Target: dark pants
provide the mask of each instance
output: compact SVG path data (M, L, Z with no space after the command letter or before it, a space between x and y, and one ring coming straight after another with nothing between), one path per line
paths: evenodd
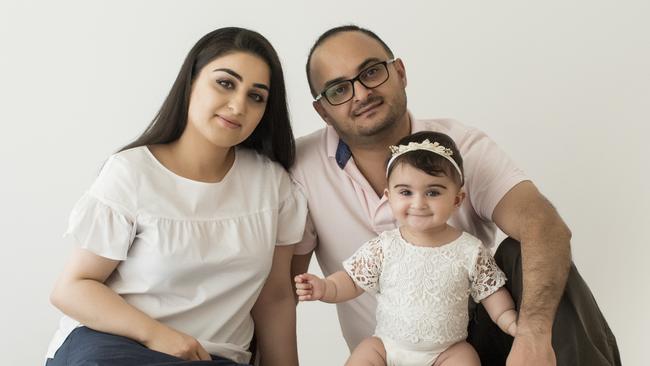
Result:
M593 296L585 282L579 274L574 264L572 263L565 290L558 307L552 330L552 345L556 355L558 366L621 366L621 361L616 341ZM514 339L502 332L491 320L483 305L471 306L468 342L473 345L479 354L483 366L504 366ZM500 268L504 271L508 279L506 286L513 297L518 310L522 297L522 271L520 243L508 237L501 244L495 254L495 259Z
M231 360L213 355L211 361L185 361L176 357L149 349L139 343L128 338L96 331L86 327L78 327L70 334L52 359L47 359L46 366L138 366L142 365L153 366L174 366L178 365L189 366L201 365L210 366L244 366Z

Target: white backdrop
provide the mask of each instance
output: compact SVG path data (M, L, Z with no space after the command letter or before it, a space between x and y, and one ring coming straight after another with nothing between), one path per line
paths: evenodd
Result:
M2 0L0 7L0 121L2 128L0 189L2 246L0 321L0 351L5 365L39 365L60 315L48 302L49 292L71 249L61 239L71 207L94 179L105 157L140 133L154 115L166 95L187 51L202 35L218 27L235 25L252 28L264 34L276 47L285 67L292 121L298 137L323 126L311 105L303 67L309 48L320 33L332 26L353 22L376 31L406 63L410 109L416 117L452 117L485 130L526 170L571 226L574 259L591 288L618 339L624 365L647 365L648 294L650 205L648 136L650 129L650 2L646 1L432 1L426 2L334 1L313 2L268 1L152 1L44 1ZM348 354L341 338L333 305L309 303L299 306L299 347L302 365L341 365Z

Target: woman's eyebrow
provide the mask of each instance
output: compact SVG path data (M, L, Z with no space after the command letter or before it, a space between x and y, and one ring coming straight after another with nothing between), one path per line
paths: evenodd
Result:
M231 75L240 81L244 81L243 80L242 76L238 74L238 73L231 69L225 68L216 68L218 69L214 69L213 72L222 71L227 73Z
M225 72L231 75L237 79L241 82L243 80L242 76L238 74L238 73L231 69L225 68L218 68L213 70L213 72L215 72L220 71ZM253 86L264 90L269 91L269 87L267 85L260 83L254 83Z

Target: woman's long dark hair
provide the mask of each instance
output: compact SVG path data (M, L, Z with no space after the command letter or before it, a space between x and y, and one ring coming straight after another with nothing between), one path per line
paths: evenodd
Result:
M187 124L189 102L192 83L203 67L216 58L234 52L246 52L262 58L270 68L270 89L266 108L259 124L249 137L239 145L252 149L289 169L294 162L295 154L295 142L290 123L286 99L286 93L282 68L278 55L268 40L255 31L234 27L216 29L202 37L189 52L169 93L155 117L143 133L134 141L120 149L120 151L144 145L169 143L179 139Z

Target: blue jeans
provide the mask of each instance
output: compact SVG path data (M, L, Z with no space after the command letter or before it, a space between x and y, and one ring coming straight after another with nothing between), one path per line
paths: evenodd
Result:
M222 357L212 355L212 361L186 361L170 355L149 349L137 342L128 338L101 332L85 327L78 327L70 334L52 359L47 359L46 366L139 366L143 365L152 366L173 366L177 365L190 366L198 365L213 366L243 366L243 365Z

